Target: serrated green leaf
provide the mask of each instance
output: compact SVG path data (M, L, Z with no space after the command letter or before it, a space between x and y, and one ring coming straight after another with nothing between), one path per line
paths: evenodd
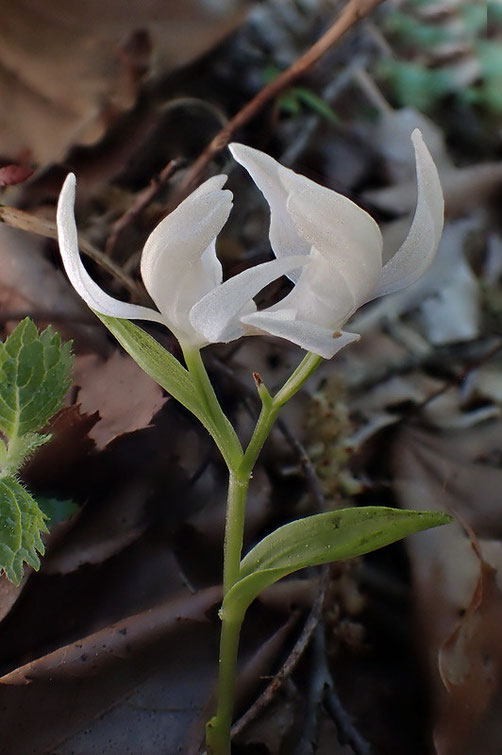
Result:
M240 578L225 597L223 609L244 611L263 589L295 571L307 567L355 557L377 549L401 539L415 532L448 523L453 518L441 512L425 512L407 511L383 507L362 507L326 512L295 521L280 527L257 544L245 557L241 563Z
M70 371L72 362L71 343L61 344L60 336L49 327L39 336L35 324L27 317L13 331L4 344L0 344L0 429L8 439L22 436L42 428L59 408L70 384Z
M17 585L21 582L23 571L23 564L27 563L37 571L40 566L39 554L44 555L44 545L41 538L41 532L48 532L44 515L33 498L17 480L11 477L0 480L0 571L3 570L10 581Z

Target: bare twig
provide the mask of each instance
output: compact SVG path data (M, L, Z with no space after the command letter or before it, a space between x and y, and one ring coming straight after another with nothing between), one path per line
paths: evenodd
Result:
M4 222L9 226L48 238L57 239L57 228L55 223L10 206L0 206L0 222ZM111 275L133 294L136 300L144 301L145 297L137 283L105 255L84 238L79 238L79 245L82 251Z
M357 730L349 715L342 705L332 682L325 687L324 704L326 709L336 725L339 740L342 745L346 744L351 747L355 755L371 755L372 751L371 747Z
M324 495L317 474L308 454L302 443L299 440L292 432L287 423L280 417L276 423L278 428L290 445L292 449L296 454L305 474L305 478L313 498L315 510L321 512L324 508Z
M313 665L305 719L302 736L295 751L295 755L312 755L317 752L321 709L324 707L332 718L337 728L338 738L341 745L348 744L356 755L371 755L371 748L358 731L337 695L328 665L324 629L322 625L318 625L315 631L312 644Z
M267 85L228 122L216 135L194 163L181 185L177 199L178 203L191 192L200 181L209 163L217 153L226 147L236 132L256 116L268 102L272 100L312 67L346 32L360 20L372 12L384 0L349 0L339 17L323 36L303 55L292 65L272 82Z
M153 200L157 194L178 169L183 162L179 159L173 159L165 166L161 172L152 178L149 185L138 194L133 204L127 209L125 213L118 218L113 225L107 240L105 249L105 253L108 258L113 254L119 235L123 232L126 227L130 225Z
M285 682L291 675L309 644L322 615L329 576L329 571L323 569L319 594L311 610L300 635L291 652L281 668L256 701L236 722L232 728L232 737L236 736L246 728L273 700Z

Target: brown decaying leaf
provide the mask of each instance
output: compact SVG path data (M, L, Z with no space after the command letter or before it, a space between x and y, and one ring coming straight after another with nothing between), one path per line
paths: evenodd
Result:
M434 739L438 755L495 755L502 747L502 729L495 713L502 697L502 654L498 640L502 618L502 595L498 583L502 567L500 505L501 469L488 463L492 451L500 446L500 424L491 422L471 429L463 434L447 433L440 435L407 429L399 433L393 454L393 464L397 479L395 485L401 504L408 508L441 509L456 513L480 538L478 547L474 534L469 540L460 524L451 525L436 532L410 538L407 543L412 567L419 644L426 655L433 705ZM438 668L438 653L442 677L450 692L445 690Z
M74 383L80 387L76 400L81 406L83 411L89 414L99 410L101 419L89 432L89 436L95 441L98 449L104 448L110 441L124 433L131 432L148 426L153 417L168 400L163 396L161 388L137 366L133 360L116 349L106 361L94 354L78 356L75 361L73 375Z
M461 168L446 168L439 172L445 198L445 210L448 217L453 219L468 214L473 208L482 206L496 194L502 183L502 162L488 162ZM362 194L363 198L380 209L401 214L413 211L416 200L416 180L412 179L388 188L367 191Z
M500 646L500 627L502 623L502 595L497 580L497 571L482 556L478 545L475 549L479 559L479 578L469 606L453 632L442 645L439 652L439 670L449 694L448 699L435 728L434 739L437 755L452 755L499 752L502 744L502 727L487 727L486 720L493 713L499 712L502 678L502 654Z
M144 531L148 524L145 514L145 505L151 485L145 480L137 480L129 480L127 486L120 487L116 494L108 497L105 506L88 516L83 512L76 526L67 534L60 546L49 551L43 563L44 574L66 574L74 571L86 564L98 564L121 551L137 539Z
M0 622L6 617L18 599L28 579L31 572L30 568L25 566L25 572L21 583L17 586L11 583L7 578L3 572L0 576Z
M195 703L195 687L190 687L188 695L181 697L180 680L190 670L185 653L187 647L194 643L193 658L198 650L214 652L213 642L208 644L210 627L205 614L221 599L220 587L212 587L194 594L185 592L158 606L127 618L22 667L0 678L0 717L3 734L0 749L1 755L15 752L46 753L87 725L135 688L148 676L161 671L177 682L163 699L175 718L181 713L182 725L194 717L190 707L190 694ZM134 752L151 753L140 741ZM34 725L26 727L28 718ZM178 698L171 697L175 688ZM176 713L176 706L183 708Z
M47 313L81 318L85 310L80 300L68 286L62 274L42 256L43 240L0 224L0 263L2 270L2 277L0 283L0 306L3 313L14 310L36 311L43 310Z
M125 11L122 2L101 2L94 0L71 3L59 0L44 5L36 0L3 0L0 30L0 99L5 105L0 113L1 149L5 156L14 155L27 147L37 163L61 159L71 145L93 143L102 136L109 124L134 103L141 83L146 75L160 75L185 65L213 47L235 28L242 18L243 1L225 0L219 3L190 0L181 3L157 0L130 0Z
M75 465L82 464L85 459L95 448L95 442L89 437L89 433L99 420L99 414L96 410L92 415L82 413L79 405L71 405L63 408L53 417L47 428L47 432L51 434L51 441L39 449L34 457L23 467L22 474L23 479L32 487L41 488L54 483L55 479L61 478L71 472Z
M101 353L106 353L109 347L104 332L94 324L87 308L66 281L62 273L54 267L43 254L44 240L10 227L0 222L0 264L2 272L0 283L0 309L4 321L11 317L14 324L20 319L28 315L32 316L40 327L51 322L65 340L71 338L77 344L84 344L88 348L92 344L93 348Z
M188 593L178 596L159 606L129 617L76 642L61 648L0 677L0 685L30 685L33 681L49 678L55 679L76 676L96 675L115 660L125 658L154 642L176 628L182 621L207 621L206 612L221 599L221 589L218 585L200 591L194 594Z

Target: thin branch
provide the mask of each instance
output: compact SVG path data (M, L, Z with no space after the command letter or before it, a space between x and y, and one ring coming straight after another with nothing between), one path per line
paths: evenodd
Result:
M327 711L335 723L338 734L339 741L342 745L346 744L351 747L355 755L372 755L372 750L370 746L363 737L359 733L349 715L343 706L337 694L332 682L325 687L324 705Z
M329 578L329 571L323 568L320 588L320 592L311 610L300 635L291 652L281 668L255 702L236 722L232 727L232 738L242 732L273 700L285 682L289 678L299 662L308 646L322 615Z
M179 159L173 159L164 167L162 171L151 179L150 184L137 195L134 202L115 222L112 227L106 243L105 254L108 259L113 253L119 236L143 211L154 199L158 193L179 168L183 161Z
M295 453L304 471L306 481L312 495L314 502L314 507L316 511L321 512L324 510L324 496L320 482L314 466L304 446L292 432L289 426L284 419L279 418L276 423L278 428Z
M58 236L56 224L47 220L10 206L0 206L0 222L4 222L9 226L45 237L57 240ZM132 293L136 300L143 301L145 297L137 283L104 254L84 238L80 237L79 244L81 251L94 261L110 274L127 289Z
M328 664L324 628L320 623L315 630L312 645L312 673L310 682L305 721L302 736L295 751L295 755L312 755L318 750L319 744L318 740L321 712L323 706L335 723L340 744L350 746L355 755L371 755L372 751L370 746L356 728L350 716L345 709L337 694Z
M273 81L267 85L228 122L214 137L192 166L181 185L177 199L178 203L184 198L198 185L208 165L215 155L227 146L236 132L250 121L262 110L264 106L293 84L296 80L304 74L353 26L359 21L371 13L384 0L349 0L339 17L323 36L303 55L292 65Z

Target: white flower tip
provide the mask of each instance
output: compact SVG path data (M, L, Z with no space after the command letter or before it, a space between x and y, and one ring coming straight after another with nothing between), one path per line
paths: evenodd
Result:
M420 144L424 144L422 132L417 128L415 128L412 133L411 136L412 141L414 145Z
M434 259L442 233L444 218L444 199L436 166L419 129L415 129L411 136L415 151L418 193L417 206L410 230L407 237L400 248L383 268L380 283L373 293L372 298L395 292L412 284L424 273Z
M228 147L231 153L236 160L238 160L238 157L239 153L241 154L250 148L240 143L233 142L228 145Z
M69 173L66 177L60 192L58 203L58 208L62 205L70 204L73 206L75 200L76 186L76 177L74 173Z
M250 167L254 165L261 165L271 163L275 163L275 160L261 151L244 144L234 142L228 145L230 151L235 160L241 164L245 169L249 171Z
M201 196L216 192L222 189L228 178L227 174L219 174L209 178L190 194L187 198L193 200Z

